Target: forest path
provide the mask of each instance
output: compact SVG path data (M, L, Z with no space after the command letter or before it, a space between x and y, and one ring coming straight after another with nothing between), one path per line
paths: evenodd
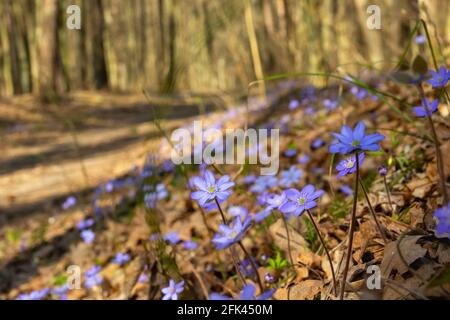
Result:
M148 103L142 95L118 95L83 93L72 94L69 100L52 107L37 106L30 96L26 96L0 102L0 124L4 127L0 136L2 143L0 164L0 223L41 210L45 210L62 201L71 194L81 194L112 178L121 176L136 164L141 165L146 155L159 147L160 134L152 121L151 105L155 105L155 110L164 121L164 125L167 130L172 130L199 116L202 112L209 113L219 108L215 101L184 98L158 99L153 102Z

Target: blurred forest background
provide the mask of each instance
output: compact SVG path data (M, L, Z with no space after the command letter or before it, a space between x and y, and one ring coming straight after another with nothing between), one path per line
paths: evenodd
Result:
M445 57L449 54L448 46L450 34L450 0L386 0L382 1L348 0L344 1L330 0L319 1L311 0L232 0L222 1L200 0L192 1L168 0L1 0L0 8L0 96L10 96L30 92L38 96L53 97L69 91L106 89L117 92L139 92L144 88L156 93L187 92L244 91L248 83L256 78L277 73L315 71L335 71L340 65L351 71L361 68L354 63L374 64L381 69L393 65L406 45L408 36L417 18L423 18L428 24L436 46ZM370 30L366 27L367 7L372 3L381 7L382 30ZM71 30L66 27L67 7L73 3L81 7L81 30Z

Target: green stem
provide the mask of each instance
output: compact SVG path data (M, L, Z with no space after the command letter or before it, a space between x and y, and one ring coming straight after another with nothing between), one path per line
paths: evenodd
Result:
M387 182L386 176L383 176L383 179L385 188L387 195L389 205L391 210L391 214L394 214L394 209L392 203L390 192Z
M287 246L289 258L291 263L291 266L294 267L294 261L292 256L291 245L290 233L289 231L287 222L285 217L283 213L281 213L281 217L286 231L287 242Z
M356 214L357 206L359 178L359 156L358 152L355 153L356 163L356 173L354 189L352 214L351 219L349 234L348 244L344 269L339 299L343 301L348 272L350 261L352 254L352 250L354 231L356 223Z

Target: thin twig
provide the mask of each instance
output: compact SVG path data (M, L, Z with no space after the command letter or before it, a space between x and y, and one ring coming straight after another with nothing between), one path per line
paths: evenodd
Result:
M261 293L264 292L264 288L259 274L258 269L253 259L246 249L245 248L241 241L237 241L238 245L239 245L249 261L253 269L257 279L258 284L260 288Z

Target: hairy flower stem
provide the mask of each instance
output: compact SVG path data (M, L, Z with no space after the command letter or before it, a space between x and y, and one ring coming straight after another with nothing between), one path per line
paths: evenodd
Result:
M387 182L386 176L383 176L383 179L386 192L388 200L388 201L390 208L392 214L394 214L394 209L392 203L390 192Z
M228 225L228 223L223 211L216 197L215 199L216 205L217 205L223 221L225 225Z
M241 241L237 241L238 245L239 245L249 261L256 276L257 280L261 293L264 292L264 288L258 271L257 267L253 259L244 246Z
M352 254L352 250L354 230L356 223L356 214L358 194L359 178L359 156L358 152L355 153L356 163L356 173L354 189L352 214L349 232L347 251L346 255L346 259L344 267L343 276L340 293L339 299L343 301L345 290L347 277L350 261Z
M290 261L292 267L294 267L294 261L292 256L291 245L290 233L288 228L288 224L287 223L286 218L283 213L281 213L281 217L286 231L288 253Z
M446 184L445 174L443 164L443 160L441 151L440 147L440 143L437 134L428 106L425 102L424 105L427 114L426 118L428 119L429 124L432 134L435 146L436 154L436 160L438 172L440 177L440 181L442 192L444 198L444 202L448 204L449 200ZM425 98L425 94L423 88L419 83L418 88L420 95L420 97L423 101Z
M242 274L239 268L239 264L242 264L238 256L232 247L230 247L230 254L232 258L234 266L236 270L236 271L244 285L246 284L246 282L245 278ZM223 221L225 225L228 225L228 223L223 211L216 197L215 199L216 205L217 205Z
M359 178L359 182L363 191L365 198L369 208L369 210L375 223L379 233L380 233L381 238L382 237L385 244L387 243L387 239L386 235L379 222L376 216L376 214L371 203L368 193L361 179L362 178Z
M333 264L330 253L329 252L325 244L325 242L315 221L310 211L308 210L307 209L307 213L315 229L327 256L331 270L333 282L333 286L334 294L337 295L337 289L336 278Z

